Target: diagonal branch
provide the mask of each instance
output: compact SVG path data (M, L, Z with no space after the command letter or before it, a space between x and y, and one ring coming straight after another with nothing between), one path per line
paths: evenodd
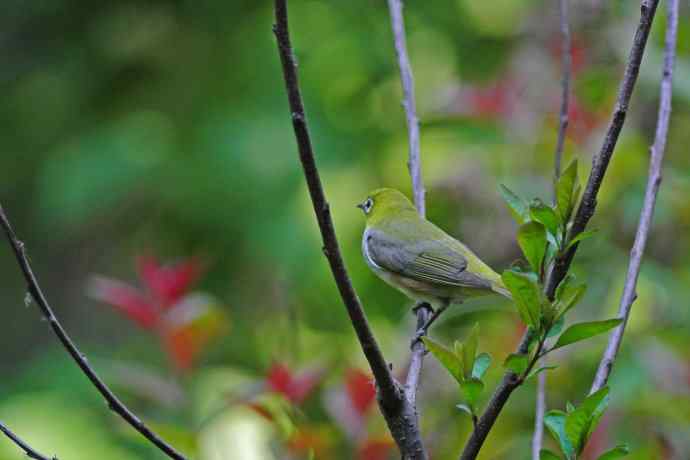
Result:
M398 446L404 459L425 460L427 456L424 450L417 426L415 410L406 397L399 383L394 379L390 370L373 335L360 301L351 282L341 255L336 235L315 159L299 87L295 61L289 35L288 26L287 0L274 0L275 24L273 28L277 41L291 114L292 122L300 159L324 245L323 250L365 356L377 382L379 405L390 431Z
M642 260L651 225L656 199L662 178L661 171L667 137L671 108L673 72L675 54L678 18L678 0L667 0L667 24L662 78L660 88L660 98L655 136L653 144L650 150L651 155L648 178L643 205L637 230L631 253L628 270L620 303L618 317L624 320L611 334L607 347L603 355L591 388L590 393L594 393L606 385L619 349L632 306L637 296L636 287Z
M554 202L556 201L557 183L561 173L561 165L566 133L569 121L568 115L569 111L570 82L571 74L571 42L568 17L568 0L559 0L559 13L561 40L562 74L561 83L561 101L558 132L555 154L553 184ZM546 372L541 372L538 377L535 411L535 428L532 441L532 460L539 460L543 437L543 421L546 408Z
M0 430L25 453L27 457L36 460L59 460L54 456L50 458L38 452L20 438L1 422L0 423Z
M186 457L171 446L154 432L130 410L125 406L102 380L88 363L86 356L78 349L55 315L40 287L26 255L25 244L18 239L1 205L0 208L0 224L3 228L27 283L28 291L40 309L55 334L77 365L107 402L109 408L123 419L143 436L162 451L169 457L178 460L186 460Z
M594 157L592 168L583 196L574 219L570 233L570 239L582 232L593 214L596 206L596 198L625 120L631 95L634 88L654 16L658 5L658 0L642 0L640 7L640 19L636 30L615 106L602 147L598 155ZM479 419L460 457L461 460L475 459L502 409L512 392L522 383L513 372L507 372L490 400L484 413ZM579 245L575 244L564 255L556 260L546 282L546 295L553 300L556 288L567 272ZM526 333L518 348L518 353L526 353L529 340Z

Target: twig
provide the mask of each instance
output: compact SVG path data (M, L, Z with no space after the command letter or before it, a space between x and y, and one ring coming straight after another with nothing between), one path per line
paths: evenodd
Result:
M600 363L590 391L594 393L606 385L621 342L633 303L637 297L636 286L643 256L651 225L656 199L662 178L661 170L667 137L671 108L673 72L676 43L678 16L678 0L667 0L667 24L662 78L660 88L660 98L655 136L650 152L651 156L650 161L648 180L642 209L634 243L632 248L628 270L620 303L618 315L623 321L612 333Z
M403 105L405 109L408 129L409 151L408 167L412 180L414 201L420 215L425 217L425 190L422 181L420 159L420 143L419 124L416 112L413 77L407 51L404 24L402 0L388 0L396 52L399 66L403 91Z
M568 16L568 0L560 0L559 4L561 40L562 70L561 89L561 101L558 134L555 154L554 171L554 182L560 177L562 157L564 147L566 131L569 123L569 103L571 68L571 43Z
M541 372L538 376L537 390L536 395L534 431L532 442L532 460L540 460L540 452L542 447L543 433L543 423L546 406L546 372Z
M602 183L627 114L629 103L636 81L652 23L658 4L660 0L642 0L640 6L641 14L639 23L634 36L633 43L628 59L623 79L619 89L615 106L600 152L593 159L592 168L579 206L571 227L569 240L576 236L584 230L595 211L597 194ZM548 278L546 294L552 299L557 286L565 276L579 245L577 242L561 257L557 258Z
M591 173L570 232L570 239L582 232L594 212L596 205L596 198L625 119L631 95L635 85L644 51L659 0L641 0L641 14L624 74L619 90L617 100L604 142L598 155L594 157ZM495 421L511 393L519 386L520 382L515 373L507 372L488 404L484 413L480 418L476 428L472 433L460 457L461 460L475 459ZM549 299L553 299L556 288L567 272L579 245L575 243L564 256L557 259L547 278L546 293ZM525 335L517 352L524 354L527 350L528 339Z
M412 182L414 201L419 214L423 217L425 216L425 190L423 184L421 171L419 122L417 117L414 90L414 81L407 51L402 0L388 0L394 41L400 72L401 82L403 90L403 104L406 114L408 133L409 150L408 167ZM424 356L426 352L423 342L417 340L412 347L412 352L405 387L406 396L412 405L416 408L416 397ZM417 321L415 333L425 325L430 313L427 304L421 304L416 307Z
M557 191L557 184L561 171L561 166L565 137L569 121L569 101L571 70L571 43L568 16L568 0L559 0L559 13L561 40L562 73L561 84L561 101L558 132L555 154L553 184L553 195L555 204ZM542 372L538 377L535 407L535 427L532 442L532 460L539 460L543 437L543 421L546 408L546 373Z
M18 239L1 205L0 208L0 222L13 249L28 286L28 291L36 303L55 334L72 358L106 401L110 409L117 414L148 440L155 445L169 457L178 460L187 460L184 456L162 439L122 403L89 365L86 357L77 347L59 322L42 291L33 272L27 257L24 243Z
M35 450L10 430L7 426L0 422L0 430L22 450L23 450L27 457L37 460L59 460L54 456L49 458L49 457L43 455Z
M424 460L426 457L418 427L415 409L408 401L400 384L394 379L390 370L373 335L361 304L352 285L341 255L328 204L325 196L316 164L299 87L294 57L288 30L288 20L286 0L275 0L275 24L273 28L277 41L288 98L294 132L298 147L299 155L323 242L323 250L329 263L334 278L365 356L373 373L377 384L379 405L392 435L398 446L404 459Z

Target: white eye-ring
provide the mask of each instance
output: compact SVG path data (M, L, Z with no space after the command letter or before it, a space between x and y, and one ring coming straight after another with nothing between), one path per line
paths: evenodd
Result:
M363 207L363 211L367 214L370 212L373 206L373 200L370 198L369 198L364 202Z

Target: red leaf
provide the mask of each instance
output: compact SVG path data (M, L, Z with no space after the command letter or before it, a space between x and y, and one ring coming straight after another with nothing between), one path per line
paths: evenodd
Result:
M358 449L357 456L357 460L387 460L394 444L389 439L369 439L362 444Z
M306 371L296 376L292 373L286 365L282 363L274 363L269 370L266 379L266 384L270 391L282 394L290 401L295 404L301 404L309 395L320 381L322 376L320 371Z
M158 325L160 317L160 311L152 304L148 298L137 289L125 283L105 277L96 276L92 280L89 287L89 294L94 298L109 304L113 306L129 318L137 323L145 329L153 329Z
M189 324L181 327L170 328L166 329L162 332L162 339L166 350L168 354L177 368L182 371L188 371L194 364L196 359L203 350L206 345L217 333L217 329L209 328L200 328L193 324Z
M138 268L140 276L147 288L156 298L160 303L163 309L168 308L183 296L184 296L193 284L199 277L202 271L199 262L195 259L189 259L174 265L165 266L160 264L154 256L143 256L138 259Z
M345 388L348 396L353 406L360 416L365 414L375 401L376 394L376 390L371 376L357 369L347 369L345 377Z

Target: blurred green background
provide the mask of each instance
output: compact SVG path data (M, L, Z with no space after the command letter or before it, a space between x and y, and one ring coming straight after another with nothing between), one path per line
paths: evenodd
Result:
M132 408L173 444L196 459L280 459L321 458L376 460L396 457L374 402L367 368L327 266L297 156L271 24L270 1L132 1L110 2L5 0L0 21L0 139L0 201L27 247L36 271L63 324L102 376ZM439 0L405 4L407 35L421 123L423 169L430 219L460 238L499 271L519 257L514 224L497 191L501 182L525 197L549 198L561 87L557 1ZM413 324L409 301L370 274L358 251L364 218L354 206L371 189L385 185L411 191L406 168L407 142L398 71L385 1L290 1L290 23L307 111L321 173L348 268L386 356L403 373ZM611 381L613 401L584 458L624 441L630 445L632 459L686 459L690 453L690 263L690 156L690 9L683 1L672 117L662 187L631 321ZM65 460L164 458L111 412L55 339L34 304L25 306L25 286L8 246L0 251L2 320L0 374L0 419L40 450ZM590 286L574 317L582 321L614 316L641 205L657 108L665 8L661 2L630 111L591 224L600 232L581 246L572 270ZM637 1L571 1L574 76L566 159L577 158L586 177L592 154L599 149L638 16ZM472 422L455 407L460 395L450 378L430 356L426 361L420 395L421 425L434 459L456 458ZM481 325L480 347L494 356L488 382L500 380L502 361L520 338L520 325L510 303L489 298L450 310L431 333L441 342L463 337L476 321ZM602 336L549 358L561 367L548 374L548 408L564 409L566 401L581 402L589 387L606 340ZM487 459L528 458L533 424L534 382L515 392L479 457ZM161 327L140 327L111 303L95 275L128 282L158 310ZM173 267L197 267L198 281L163 306L143 265L153 256ZM161 269L149 264L153 278L177 288L174 268ZM0 460L23 458L14 444L0 439Z

